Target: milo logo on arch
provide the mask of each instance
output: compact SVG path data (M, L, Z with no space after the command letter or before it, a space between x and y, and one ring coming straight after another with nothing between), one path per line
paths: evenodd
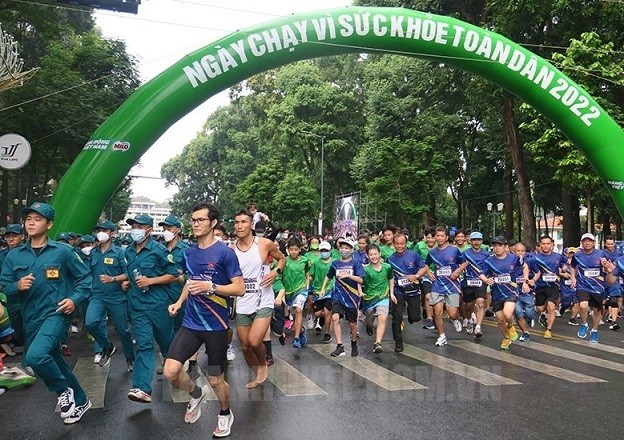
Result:
M112 148L113 151L125 151L129 150L130 146L130 143L125 141L115 141Z

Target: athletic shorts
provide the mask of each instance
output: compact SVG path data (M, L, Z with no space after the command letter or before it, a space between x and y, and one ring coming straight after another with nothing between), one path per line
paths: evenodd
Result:
M226 354L228 345L228 330L212 331L206 331L192 330L185 327L181 327L176 334L167 354L167 358L173 359L183 363L187 360L204 344L206 353L208 358L207 367L205 371L208 376L218 376L227 371L228 363Z
M443 294L431 292L430 301L429 305L433 306L438 303L442 302L449 307L459 307L460 299L460 295L456 293L452 294Z
M349 308L345 306L339 301L332 301L332 308L331 310L332 314L339 314L340 317L347 319L345 320L352 323L356 323L357 321L358 310L354 308Z
M299 292L300 293L293 294L290 298L286 299L287 304L291 307L294 308L298 308L302 310L306 307L305 306L307 299L307 294L306 294Z
M511 297L503 300L497 301L492 300L492 311L495 313L503 310L505 303L509 302L516 303L517 299L516 297Z
M471 303L479 298L485 299L487 290L485 285L479 287L475 286L467 286L462 289L463 293L463 298L464 303Z
M594 293L581 290L577 290L577 295L579 299L579 302L587 301L590 307L595 308L599 310L603 310L603 303L605 299L605 296Z
M324 299L320 299L314 302L313 305L313 310L316 314L316 312L320 312L324 309L325 309L331 312L332 308L332 299L330 298L326 298Z
M273 308L265 307L251 314L241 314L237 313L236 318L236 326L251 326L253 322L256 318L268 318L272 317L273 313Z
M540 287L535 290L535 306L541 306L545 305L548 301L556 304L559 299L560 294L560 290L557 288Z
M423 281L419 283L422 294L425 295L431 293L432 289L432 283L427 281Z

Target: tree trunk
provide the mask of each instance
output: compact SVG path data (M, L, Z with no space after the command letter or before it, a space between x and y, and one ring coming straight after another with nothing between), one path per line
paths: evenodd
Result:
M435 196L433 192L428 192L428 201L429 205L428 210L424 215L424 221L425 227L436 226L436 201Z
M10 215L9 210L9 202L8 198L9 188L9 171L5 169L2 172L2 186L0 198L0 226L6 226L7 224L8 216Z
M505 93L503 97L502 111L506 134L507 142L518 183L518 192L519 208L525 240L532 242L536 236L535 225L535 220L533 212L533 203L530 191L530 185L524 160L523 152L517 136L517 124L513 109L513 97Z
M512 238L514 234L514 220L513 185L513 180L511 164L507 163L505 169L503 179L504 197L503 197L505 217L505 237Z
M579 204L578 197L571 193L570 190L564 187L563 190L562 200L563 214L563 243L565 247L570 246L577 246L580 236L580 229Z

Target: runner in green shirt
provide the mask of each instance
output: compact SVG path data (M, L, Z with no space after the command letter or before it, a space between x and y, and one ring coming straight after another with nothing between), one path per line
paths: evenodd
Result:
M293 237L287 243L288 256L286 259L286 265L283 270L282 279L285 291L285 300L289 307L294 310L294 326L293 331L294 335L293 348L300 348L306 344L307 338L305 328L302 327L303 317L303 310L305 306L308 295L308 283L309 259L304 256L300 255L302 246L300 241Z
M324 335L322 343L327 343L331 342L330 328L331 324L331 311L332 305L331 294L335 280L334 278L330 279L327 285L323 296L321 296L321 291L324 280L334 259L331 256L331 246L329 242L323 241L319 245L320 254L320 258L312 263L309 274L310 278L310 283L313 295L314 316L318 319L323 319L323 324L322 328Z
M366 332L371 337L373 333L373 323L376 316L378 322L373 353L378 354L384 352L381 343L386 326L389 309L390 299L396 304L396 299L394 296L394 281L393 283L394 272L390 264L381 261L381 254L378 246L371 244L368 248L368 256L370 264L364 266L365 277L364 278L364 295L362 305L362 309L365 316Z

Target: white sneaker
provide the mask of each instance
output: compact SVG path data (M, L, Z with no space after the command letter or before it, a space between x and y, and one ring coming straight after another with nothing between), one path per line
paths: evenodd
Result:
M93 361L94 364L99 364L100 361L102 357L102 353L101 352L95 353Z
M229 344L227 349L226 356L228 361L231 362L235 360L235 353L231 344Z
M230 435L231 429L234 419L233 413L230 408L230 415L218 415L218 422L217 426L213 432L213 437L218 438L226 437Z
M315 323L313 317L310 315L308 315L307 318L307 329L309 330L313 330L315 327Z
M68 386L67 390L62 393L58 398L58 404L60 411L60 416L64 419L69 417L73 412L75 408L74 392L72 388Z
M152 400L151 395L137 388L134 388L129 391L127 395L128 399L134 401L144 403L151 403Z
M556 317L560 317L562 316L559 310L557 308L555 311L555 315Z
M439 336L435 343L435 346L441 347L442 346L446 346L448 341L447 340L446 336Z
M184 419L185 423L193 423L198 420L201 415L201 404L207 396L209 389L208 385L201 386L201 395L198 399L191 398L188 404Z
M463 328L462 323L459 319L457 319L452 321L455 329L458 333L462 331Z
M477 317L475 312L472 312L471 317L472 318L470 318L473 323L476 323L477 321Z
M76 334L78 333L78 327L75 325L71 325L70 329L71 333Z

